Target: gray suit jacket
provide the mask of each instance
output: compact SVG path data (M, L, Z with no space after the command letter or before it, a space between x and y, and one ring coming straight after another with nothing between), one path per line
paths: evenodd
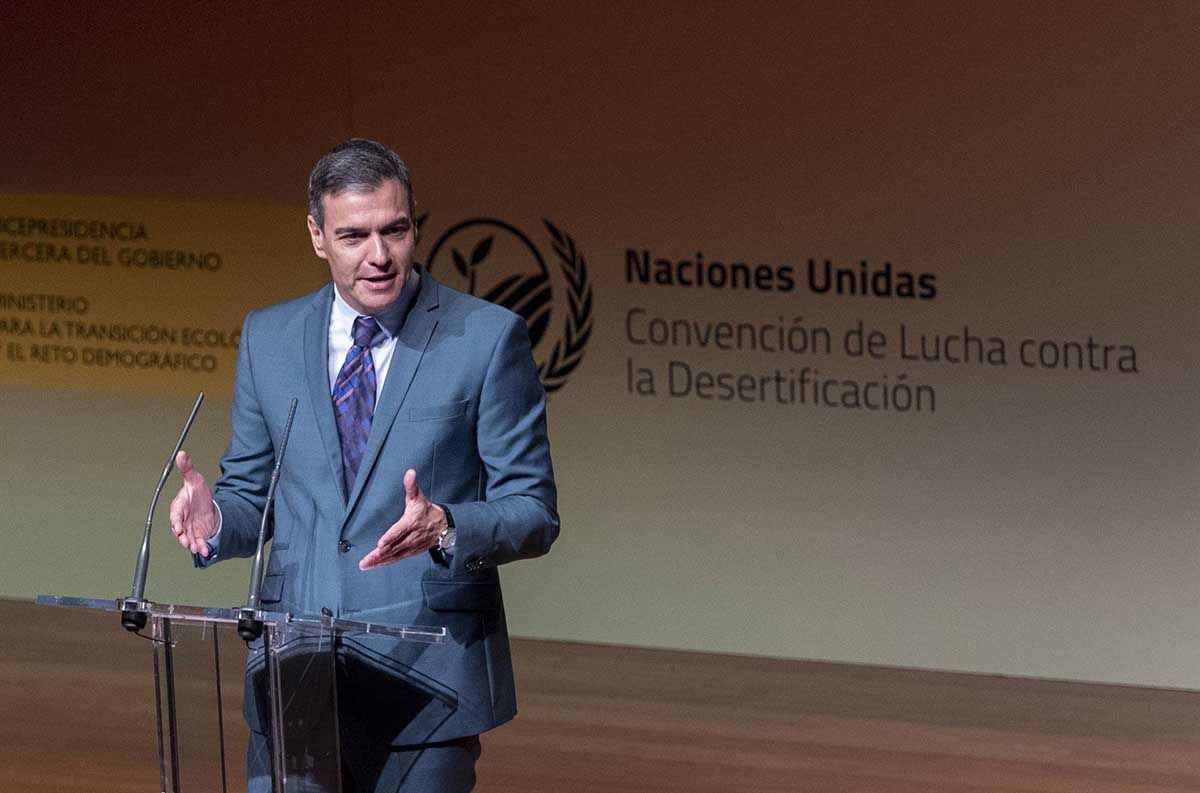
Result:
M252 312L245 320L240 342L231 439L213 495L223 514L219 559L253 554L270 475L292 398L300 400L278 483L273 519L273 544L262 587L264 609L311 614L327 607L336 616L396 624L445 625L451 635L444 645L423 645L372 637L348 642L341 664L339 703L378 714L368 728L374 738L404 744L440 741L481 732L512 718L516 711L511 663L497 565L546 553L560 530L545 418L545 396L532 358L524 321L507 310L446 287L422 269L419 292L398 337L390 369L379 397L366 450L353 491L344 493L341 456L328 379L327 344L333 285L299 299ZM403 474L411 467L429 500L448 506L456 522L457 543L448 562L427 552L375 570L359 571L358 562L405 509Z

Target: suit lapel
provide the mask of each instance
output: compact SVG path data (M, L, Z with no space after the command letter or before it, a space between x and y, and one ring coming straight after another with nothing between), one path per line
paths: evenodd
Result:
M333 289L331 285L320 291L305 322L304 341L305 377L308 384L310 400L336 490L345 502L347 495L344 491L342 461L339 437L331 401L328 367L328 339Z
M374 415L367 445L354 486L347 503L347 518L353 510L400 409L404 403L431 337L437 325L439 305L437 283L425 270L421 270L421 289L399 333L382 391ZM331 408L329 421L333 422Z

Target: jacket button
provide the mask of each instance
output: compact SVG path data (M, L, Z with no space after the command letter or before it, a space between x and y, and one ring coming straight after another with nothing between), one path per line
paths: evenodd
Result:
M341 539L338 544L338 548L341 553L347 553L352 547L351 543L344 539Z

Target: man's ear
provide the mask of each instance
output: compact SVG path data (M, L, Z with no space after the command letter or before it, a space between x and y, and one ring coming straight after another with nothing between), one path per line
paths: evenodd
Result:
M324 247L325 241L322 230L311 214L307 216L307 224L315 254L320 258L327 259L327 255Z

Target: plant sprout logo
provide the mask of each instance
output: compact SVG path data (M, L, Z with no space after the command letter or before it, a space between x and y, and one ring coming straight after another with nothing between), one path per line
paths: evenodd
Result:
M580 363L592 329L592 292L585 259L572 238L548 220L543 220L566 295L565 303L555 302L552 282L556 281L541 252L528 237L511 224L492 218L475 218L458 223L442 234L433 245L427 258L428 269L450 285L511 310L525 320L538 364L539 375L547 394L560 389ZM546 355L538 355L539 345L555 322L555 310L565 310L559 325L562 330Z

